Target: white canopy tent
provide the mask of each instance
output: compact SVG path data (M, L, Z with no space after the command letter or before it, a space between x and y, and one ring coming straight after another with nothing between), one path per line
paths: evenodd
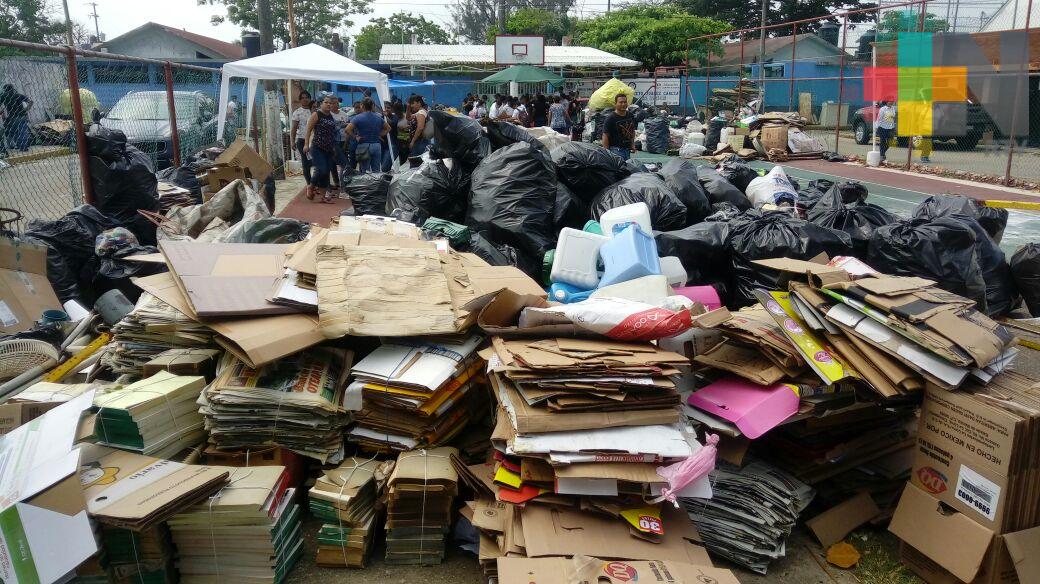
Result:
M230 78L235 77L247 78L247 91L246 110L247 131L251 126L252 114L257 84L261 80L298 80L321 81L335 79L344 82L360 82L374 87L381 103L391 100L387 75L363 65L314 43L299 47L224 64L222 70L218 124L218 136L224 135L227 111L223 104L228 103L230 88Z

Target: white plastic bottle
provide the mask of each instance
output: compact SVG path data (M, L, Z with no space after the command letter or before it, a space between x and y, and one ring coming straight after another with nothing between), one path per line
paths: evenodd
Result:
M610 239L605 236L565 227L560 233L555 252L550 276L551 282L569 284L585 290L594 288L598 285L600 278L597 268L600 247Z
M644 233L652 234L652 228L649 208L645 202L639 202L614 208L605 212L600 216L599 221L604 235L609 238L614 238L614 227L628 223L636 223Z

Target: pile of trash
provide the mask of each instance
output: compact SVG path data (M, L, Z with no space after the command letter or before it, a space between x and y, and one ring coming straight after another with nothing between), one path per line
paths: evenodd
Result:
M0 540L2 555L30 548L13 572L0 562L4 582L191 580L282 581L301 561L331 568L437 564L461 549L474 556L488 580L523 583L538 578L631 581L667 572L684 582L737 582L735 570L714 567L713 561L763 574L792 551L786 540L805 529L824 547L843 546L853 528L890 521L906 565L931 581L980 581L1010 558L1019 565L1040 518L1035 501L1040 384L1011 368L1024 351L1017 338L1040 330L1022 311L1036 308L1040 251L1027 245L1008 262L997 244L1008 217L953 195L929 198L906 220L874 206L863 184L814 181L802 187L777 167L761 174L736 157L712 167L677 158L660 167L624 161L600 146L570 141L551 146L521 128L479 122L434 111L436 157L394 175L360 175L346 188L356 211L317 226L271 216L255 180L234 179L196 204L142 207L153 243L147 246L123 216L84 206L58 221L31 223L23 235L0 237L0 451L11 454L4 507L18 537ZM135 158L118 140L109 140L109 165ZM947 554L956 545L974 560L969 564Z

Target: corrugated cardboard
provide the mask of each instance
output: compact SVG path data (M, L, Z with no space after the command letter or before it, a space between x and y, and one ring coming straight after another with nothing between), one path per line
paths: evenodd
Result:
M785 151L788 149L788 126L784 125L779 125L775 126L763 126L760 130L760 135L759 139L766 150L775 149L779 149Z
M211 196L236 180L243 180L248 178L247 169L233 165L222 165L213 166L207 169L200 181L204 183L206 186L204 195L208 194L210 196L203 199L208 200Z
M237 244L182 241L161 241L159 246L178 285L193 307L195 313L204 318L285 314L299 311L294 308L271 303L267 298L276 281L282 277L285 252L288 246L279 244Z
M306 349L325 340L318 329L317 316L308 314L287 314L274 316L206 321L205 324L218 333L217 342L250 367L255 369L265 364ZM135 284L187 316L199 320L193 309L177 285L172 274L167 272L133 280Z
M56 402L52 403L9 403L0 405L0 435L6 434L18 427L42 415L48 411L61 404L61 402Z
M7 238L0 238L0 333L14 333L32 328L35 321L40 319L44 310L62 310L61 304L56 296L46 275L47 247L40 246Z
M661 514L666 532L657 544L632 536L627 525L608 516L576 510L528 504L521 512L526 552L529 557L572 555L584 555L614 559L679 561L698 565L711 566L707 551L700 544L700 538L693 524L688 518L685 511L666 505Z
M772 385L785 377L785 372L777 366L758 350L737 344L732 341L727 341L717 345L705 353L695 357L694 361L698 363L733 373L760 385Z
M1014 563L1015 569L1020 581L1024 583L1033 582L1040 582L1040 527L1036 527L1003 536L1004 542L1011 558Z
M989 552L983 560L982 565L977 575L969 584L1023 584L1029 581L1020 581L1016 572L1013 562L1008 554L1003 536L995 536ZM903 564L928 584L964 584L966 583L941 566L941 565L907 543L903 542L900 546L900 558Z
M271 173L274 168L265 160L245 141L240 139L231 144L215 161L218 164L226 164L240 167L248 171L245 175L262 183Z
M847 500L808 520L806 524L824 548L843 540L851 531L880 514L880 511L870 494L865 491Z
M579 556L574 558L497 558L498 580L500 584L573 584L580 583L615 584L627 584L635 582L642 584L738 584L738 580L731 571L724 569L673 561L630 561L604 560Z
M540 293L521 292L507 287L488 301L487 297L479 298L465 308L479 310L476 323L487 333L504 337L589 336L593 333L571 323L556 325L548 325L524 328L517 326L521 311L527 307L545 308L552 305L546 300L544 292Z

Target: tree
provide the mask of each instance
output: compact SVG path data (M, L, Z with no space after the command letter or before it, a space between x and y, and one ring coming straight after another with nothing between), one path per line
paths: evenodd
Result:
M772 25L836 14L844 11L875 8L877 4L855 0L771 0L767 8L766 25ZM671 4L690 14L710 14L716 19L731 23L736 30L759 28L761 21L761 0L670 0ZM825 21L823 19L797 25L797 33L816 32ZM850 15L849 21L854 23L871 21L876 18L876 13L868 12ZM792 34L792 26L767 29L767 36L786 36ZM758 31L746 33L750 37L758 38ZM839 17L833 17L832 22L840 22Z
M730 29L730 25L717 20L689 15L672 6L636 5L591 19L577 22L576 31L581 44L624 56L641 62L648 70L656 67L684 64L688 58L695 60L705 59L709 50L721 54L721 46L717 41L691 44L686 54L686 39L697 36L724 32Z
M58 11L46 0L2 0L0 4L0 37L29 42L55 44L65 44L67 40L65 33L66 29L63 17L59 17Z
M508 34L522 35L543 36L547 44L554 43L559 44L564 36L572 30L572 20L565 14L560 14L537 8L522 8L509 15L506 24L506 30ZM487 43L493 43L497 29L488 31Z
M371 20L369 24L362 28L355 40L357 58L363 59L377 59L382 45L388 43L395 43L406 44L411 42L411 37L414 33L419 44L446 44L450 42L449 33L435 23L426 19L422 16L417 17L409 13L399 12L392 15L389 19L377 18Z
M354 25L351 16L370 13L370 0L294 0L294 13L298 44L302 45L312 42L328 46L332 33ZM227 12L226 17L214 16L211 21L215 25L228 21L245 28L257 29L258 25L256 4L256 0L197 0L200 5L225 5ZM290 46L287 0L271 0L273 34L275 41L285 47Z
M497 0L456 0L456 4L451 9L455 24L454 32L461 38L474 43L484 43L493 38L497 31ZM510 15L525 9L536 9L556 15L562 15L565 19L568 12L574 4L576 0L513 0L508 7L507 22Z
M918 32L918 27L922 24L919 19L920 13L907 10L894 10L885 13L877 29L876 42L885 42L897 40L899 32ZM920 26L922 32L947 32L950 27L947 21L927 12L922 26Z

